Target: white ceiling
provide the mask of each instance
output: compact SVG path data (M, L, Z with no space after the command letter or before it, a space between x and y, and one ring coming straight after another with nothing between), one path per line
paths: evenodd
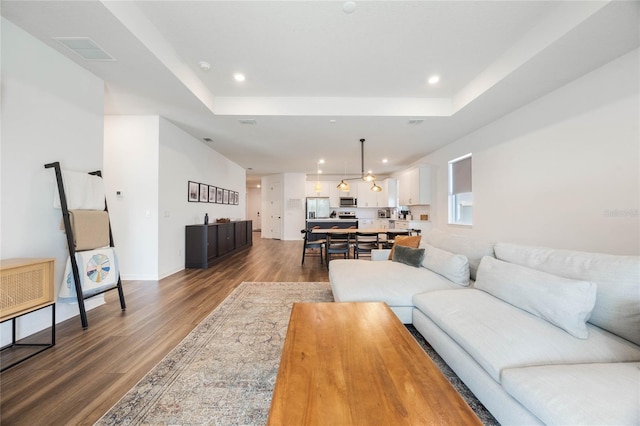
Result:
M160 114L200 140L208 136L214 142L202 142L247 169L248 182L255 182L262 175L285 172L316 173L316 160L325 158L324 174L360 173L360 139L365 137L365 166L380 175L397 171L431 152L639 46L640 3L636 1L357 1L354 13L343 13L343 1L151 1L1 1L2 15L105 81L105 114ZM52 37L89 37L115 58L113 62L87 61L57 42ZM441 75L440 83L431 87L426 80L433 74ZM242 84L231 77L239 71L247 76ZM212 68L206 72L199 68L199 61L208 61ZM255 125L242 125L238 119L255 118ZM425 119L420 125L409 124L409 119Z

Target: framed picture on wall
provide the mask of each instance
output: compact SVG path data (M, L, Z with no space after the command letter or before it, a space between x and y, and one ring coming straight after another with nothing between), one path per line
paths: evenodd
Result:
M222 204L223 200L223 189L218 187L217 189L216 187L216 203Z
M239 193L234 191L234 204L237 205L239 204Z
M191 202L198 202L199 200L199 186L198 182L188 181L188 201Z
M206 184L200 184L199 189L200 194L199 199L200 202L208 202L208 187L210 187Z
M229 204L229 190L225 189L223 191L223 204Z
M216 187L212 186L209 186L208 197L208 202L211 203L215 203L216 201Z

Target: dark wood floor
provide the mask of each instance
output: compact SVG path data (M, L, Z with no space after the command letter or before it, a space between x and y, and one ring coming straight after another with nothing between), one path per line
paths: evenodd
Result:
M300 266L302 242L261 239L259 233L254 233L254 245L248 250L238 254L206 270L185 270L159 281L129 281L124 283L127 311L121 313L115 290L106 294L106 304L88 312L89 328L83 332L79 318L74 318L59 324L56 329L56 346L0 374L0 421L1 425L68 425L93 424L196 326L205 317L243 281L291 282L328 281L327 268L320 265L318 257L307 257L304 267Z

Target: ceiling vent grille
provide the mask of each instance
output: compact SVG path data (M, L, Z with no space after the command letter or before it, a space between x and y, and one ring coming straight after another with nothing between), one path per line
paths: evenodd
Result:
M244 125L253 125L257 124L256 120L254 119L239 119L238 122Z
M423 123L424 121L424 119L410 119L408 122L409 125L419 125Z
M87 61L117 61L112 56L91 39L86 37L54 37L53 39L77 54Z

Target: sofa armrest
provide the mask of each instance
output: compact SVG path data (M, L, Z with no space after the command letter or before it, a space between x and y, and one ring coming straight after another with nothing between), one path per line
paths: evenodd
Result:
M371 251L371 260L374 261L388 260L388 259L391 249L375 249Z

